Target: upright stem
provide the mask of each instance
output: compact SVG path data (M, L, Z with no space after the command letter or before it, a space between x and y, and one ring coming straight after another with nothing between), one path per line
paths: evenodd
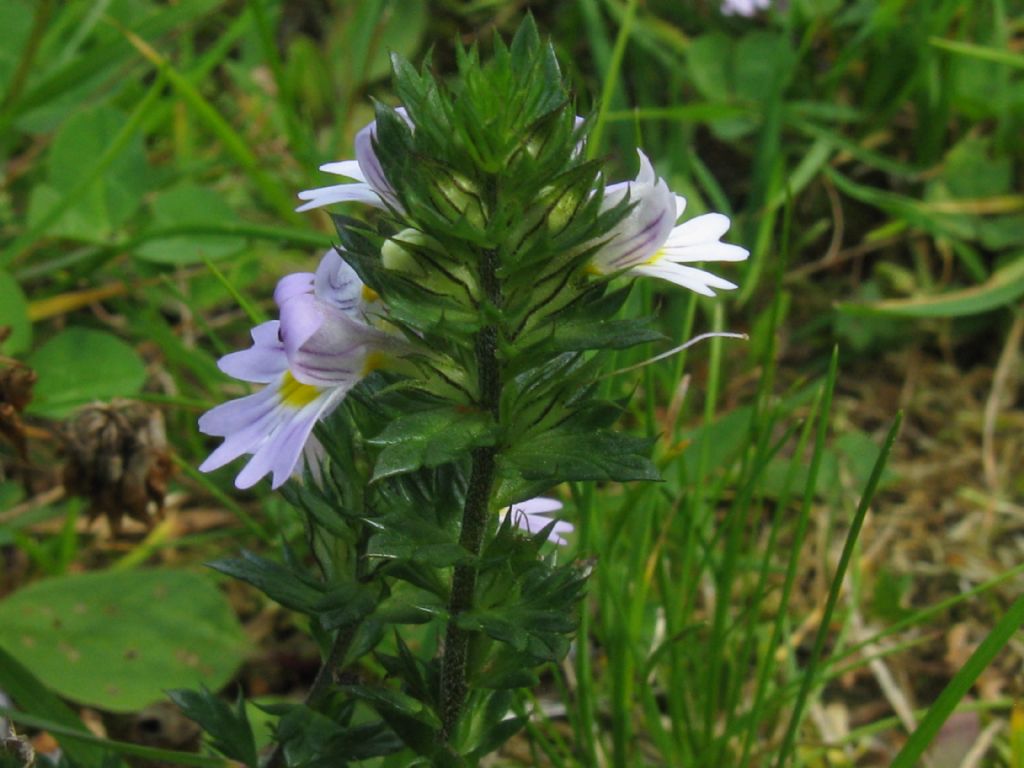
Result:
M495 477L497 449L489 446L475 449L472 453L472 463L461 527L460 544L475 557L473 562L455 566L449 603L449 620L446 630L441 676L442 721L441 738L444 743L449 742L461 715L468 691L467 674L470 633L456 626L459 614L473 607L477 573L475 558L480 553L490 508L490 499ZM476 357L480 406L498 419L501 388L500 373L497 357L497 328L492 324L480 329L476 339ZM496 270L496 253L486 250L481 256L480 273L481 285L488 300L495 308L500 306L500 291Z
M343 661L360 625L356 623L338 630L327 656L322 663L310 688L304 698L304 704L313 705L329 688L333 681L335 669ZM262 768L280 768L284 757L284 751L282 742L276 742L272 752L263 763Z

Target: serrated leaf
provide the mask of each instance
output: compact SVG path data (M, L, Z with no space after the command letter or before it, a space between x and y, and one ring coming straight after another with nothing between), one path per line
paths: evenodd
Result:
M324 628L330 630L350 626L360 621L376 609L378 602L377 591L369 586L351 582L331 586L327 592L317 604L314 609Z
M513 470L529 480L544 480L550 484L571 481L612 481L660 480L660 473L647 456L652 440L636 438L609 431L586 432L558 429L531 439L523 444L514 447L501 457L503 471Z
M645 319L606 320L594 322L590 321L573 321L558 325L551 337L550 343L552 351L577 351L601 349L625 349L642 343L665 340L665 336L653 327L653 320Z
M265 708L281 715L275 732L283 748L286 766L345 766L351 763L396 752L403 746L387 726L379 722L375 722L347 727L303 704L277 705Z
M440 722L436 715L420 701L409 695L396 690L382 687L356 686L342 686L342 690L372 705L378 712L389 711L414 719L432 728L440 728Z
M449 407L445 407L412 414L399 418L373 439L371 443L385 446L378 457L374 470L373 481L425 467L433 468L460 458L473 448L492 444L496 433L493 421L488 414Z
M230 558L209 562L208 566L220 572L251 584L285 607L307 614L314 613L324 596L324 589L321 585L305 578L286 566L248 551L243 551L241 558Z
M167 691L168 695L187 717L199 724L211 739L211 746L222 754L251 768L258 768L258 758L254 735L246 710L244 699L240 696L233 708L205 688L198 691L179 689Z
M409 561L438 568L448 567L471 559L469 552L459 544L452 533L422 520L413 519L408 515L395 515L373 521L381 526L381 530L372 537L368 545L367 556L371 557Z

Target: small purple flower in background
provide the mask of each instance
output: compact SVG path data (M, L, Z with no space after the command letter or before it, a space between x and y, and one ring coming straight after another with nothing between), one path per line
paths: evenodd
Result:
M299 469L304 450L311 469L315 472L316 441L311 437L315 424L333 412L353 386L401 349L401 341L369 324L367 290L352 269L335 249L325 255L315 273L297 273L283 277L274 293L282 319L259 324L252 331L253 347L224 356L217 365L227 374L242 381L267 385L257 393L221 404L204 414L198 422L201 433L226 438L199 468L203 472L215 470L245 454L253 455L234 482L238 488L249 488L267 474L272 474L272 487L277 488Z
M302 200L309 201L295 209L300 212L342 202L361 202L380 208L390 207L401 210L393 189L385 176L373 147L373 142L376 137L376 120L359 130L354 140L356 159L329 163L320 166L320 171L350 178L355 181L342 184L302 191L297 195ZM411 124L405 109L399 106L394 112Z
M723 0L720 7L722 15L738 15L746 17L753 17L759 11L768 9L771 4L771 0Z
M502 522L508 515L512 515L512 523L521 530L529 534L537 533L552 522L551 514L558 511L563 507L562 503L554 499L543 497L538 497L511 505L502 512ZM557 521L548 536L548 540L564 547L568 542L562 535L573 531L575 526L565 521Z
M749 254L746 249L719 241L731 225L728 217L718 213L700 215L677 226L676 221L684 214L686 199L672 193L663 179L658 178L648 158L638 150L641 165L636 180L606 186L602 208L606 210L618 205L627 197L634 206L624 220L618 224L611 238L599 249L590 262L589 269L599 274L611 274L625 269L630 273L664 279L703 295L715 296L714 289L734 289L736 285L706 271L684 265L690 262L745 260Z

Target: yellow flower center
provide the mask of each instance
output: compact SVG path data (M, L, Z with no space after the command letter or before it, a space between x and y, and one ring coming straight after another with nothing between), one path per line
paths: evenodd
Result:
M645 265L651 265L655 264L661 260L664 256L665 252L663 248L659 248L653 255L644 262Z
M386 367L389 358L383 353L376 351L372 351L367 354L362 371L362 375L366 376L375 371Z
M365 302L370 303L377 301L381 296L374 290L364 284L361 290L362 297Z
M316 399L320 392L318 387L302 383L295 379L290 371L286 371L279 388L282 401L285 405L295 408L301 408Z

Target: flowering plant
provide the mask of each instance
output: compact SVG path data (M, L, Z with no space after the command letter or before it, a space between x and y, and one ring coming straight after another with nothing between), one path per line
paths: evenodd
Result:
M713 213L676 224L685 207L641 152L637 179L605 186L599 163L584 156L589 124L576 116L553 54L528 19L508 47L498 40L492 60L482 65L475 50L459 52L459 79L450 87L396 58L395 87L403 108L377 107L376 120L356 135L356 158L321 167L352 181L301 193L302 210L356 201L377 209L364 221L332 213L339 240L314 271L283 277L274 293L280 318L252 329L253 346L222 358L223 372L263 388L210 410L200 421L201 431L224 439L201 467L208 472L249 454L235 484L244 489L268 475L303 514L311 550L309 564L289 553L286 566L250 553L213 564L306 616L323 649L324 665L304 703L275 706L277 743L270 764L343 764L386 755L402 755L402 765L473 765L524 724L525 715L511 716L516 690L534 682L537 667L567 653L587 569L577 562L559 564L549 543L568 545L573 526L557 517L561 503L539 496L566 482L657 480L647 441L611 430L619 407L598 397L596 383L603 352L661 339L648 318L615 319L632 286L618 277L653 276L707 295L734 285L689 263L743 260L746 250L719 242L729 219ZM256 753L244 713L197 694L177 693L178 702L205 726L224 755L251 764ZM361 669L338 685L337 669ZM376 665L359 666L371 652Z

